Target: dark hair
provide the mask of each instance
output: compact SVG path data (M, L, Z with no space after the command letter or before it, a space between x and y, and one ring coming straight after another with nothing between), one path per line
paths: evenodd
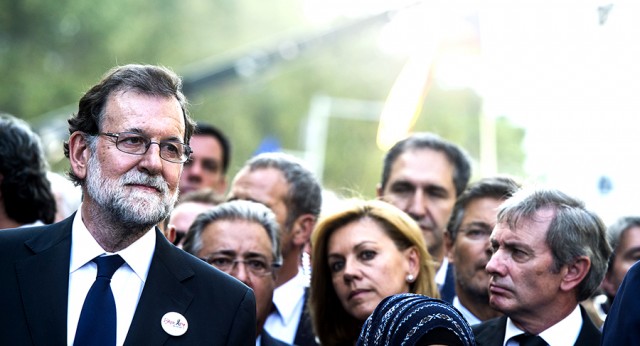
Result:
M223 173L226 173L228 169L231 155L231 144L227 136L219 129L212 125L205 123L197 122L193 135L211 136L216 139L219 143L221 147L222 151L222 169Z
M549 189L525 189L517 192L502 204L497 216L498 223L503 223L514 229L528 221L535 220L538 211L545 209L550 209L554 211L554 215L548 227L546 242L551 250L554 261L551 270L557 273L563 265L571 264L578 256L586 256L590 258L591 264L589 271L581 283L577 286L576 297L578 301L586 300L595 292L604 277L611 249L606 238L606 228L601 219L594 213L586 209L583 202L567 195L559 190Z
M474 200L482 198L494 198L499 200L503 200L509 198L520 188L520 184L511 178L504 176L492 177L482 179L470 185L458 198L454 206L451 217L448 224L447 229L451 240L455 242L456 238L464 217L466 207Z
M56 211L56 201L51 189L50 183L46 176L47 166L41 141L38 135L34 133L26 122L7 114L0 114L0 189L6 213L10 219L22 224L29 224L39 220L47 224L54 223Z
M453 181L456 189L456 196L459 196L464 190L470 178L471 172L470 159L464 150L458 146L450 142L443 139L434 133L416 133L396 143L387 153L384 158L381 182L381 190L385 189L388 182L392 167L399 156L408 151L412 150L429 149L443 153L454 167Z
M246 165L251 172L257 169L274 168L281 171L288 184L288 190L286 200L284 201L287 208L287 219L285 222L286 227L290 227L293 222L300 216L304 214L311 214L317 217L320 214L322 202L322 193L320 184L310 171L306 168L294 157L290 155L282 153L262 153L247 161Z
M131 64L123 66L116 67L107 72L100 82L87 91L80 100L78 112L69 119L69 134L80 131L92 136L98 135L105 116L105 110L108 98L116 92L132 90L149 96L175 97L181 107L185 124L185 130L184 143L189 142L195 126L187 111L187 101L181 90L182 84L181 78L168 68L151 65L141 65ZM84 182L69 169L69 176L76 185L80 185ZM64 144L64 154L69 159L69 144L67 140Z

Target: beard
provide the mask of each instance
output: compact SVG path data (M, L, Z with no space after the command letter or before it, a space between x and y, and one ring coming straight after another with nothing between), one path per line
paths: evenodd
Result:
M109 218L116 221L129 229L148 229L168 217L178 197L177 189L172 196L166 181L159 175L150 175L133 169L116 179L104 177L101 166L96 155L90 155L87 167L89 173L86 178L87 193L97 204L101 208L107 212ZM154 193L128 188L128 184L138 184L155 188L160 193Z

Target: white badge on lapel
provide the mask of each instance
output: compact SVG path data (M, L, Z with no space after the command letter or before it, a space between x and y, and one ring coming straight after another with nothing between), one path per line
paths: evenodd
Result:
M162 327L169 335L176 336L181 336L187 331L188 327L188 323L185 317L180 314L176 312L168 312L162 317L161 322Z

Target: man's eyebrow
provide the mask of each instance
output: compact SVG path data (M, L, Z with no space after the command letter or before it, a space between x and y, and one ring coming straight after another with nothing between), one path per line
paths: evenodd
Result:
M253 259L258 258L266 260L268 259L268 255L263 254L258 252L247 252L243 254L243 258L248 259Z

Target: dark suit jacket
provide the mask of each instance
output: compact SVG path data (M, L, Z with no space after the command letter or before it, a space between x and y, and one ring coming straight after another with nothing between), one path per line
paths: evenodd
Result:
M307 287L304 294L304 300L305 304L301 313L300 320L296 332L294 340L294 345L301 346L317 346L316 338L314 333L309 310L308 306L309 288Z
M506 328L507 316L503 316L501 317L495 318L473 326L472 326L477 346L502 346ZM584 309L580 307L583 322L581 330L575 344L577 346L599 346L600 338L600 332L591 320Z
M640 345L640 295L637 290L640 286L640 262L636 262L629 270L625 276L618 290L610 310L608 314L603 328L602 343L603 346L633 345Z
M255 345L256 314L254 293L240 282L170 244L156 228L156 244L147 279L125 341L126 345ZM67 345L67 309L72 217L65 220L53 225L0 231L0 312L0 345ZM183 315L188 323L188 330L183 336L171 336L162 329L161 319L166 312L177 312Z
M453 300L456 295L455 290L455 285L454 268L453 263L449 262L447 268L445 280L442 286L439 291L441 296L441 299L451 304L453 303Z
M272 337L269 333L264 330L263 331L261 335L260 346L291 346L291 345L279 340Z

